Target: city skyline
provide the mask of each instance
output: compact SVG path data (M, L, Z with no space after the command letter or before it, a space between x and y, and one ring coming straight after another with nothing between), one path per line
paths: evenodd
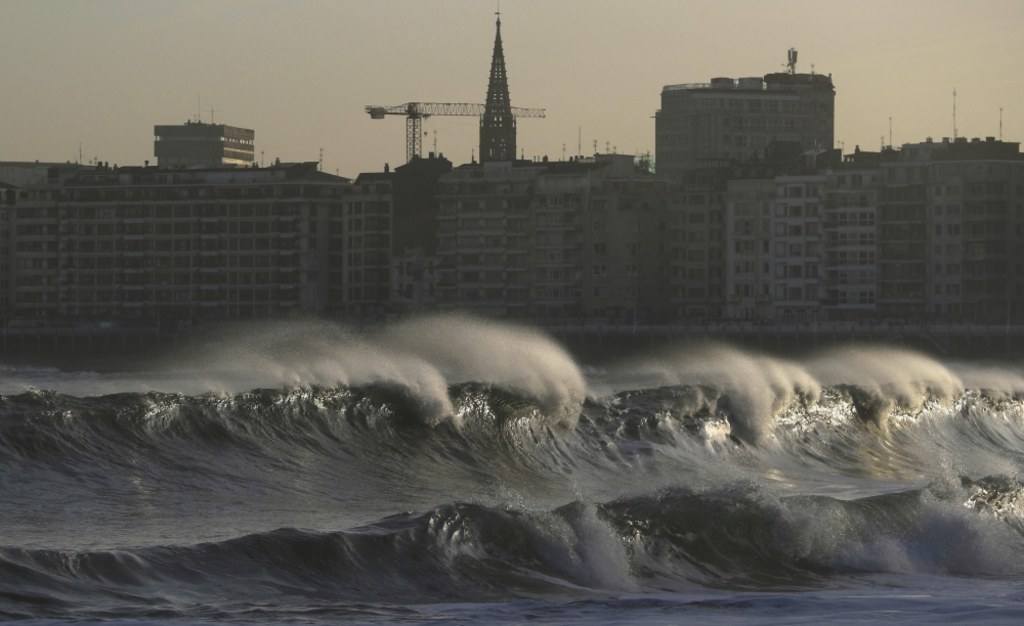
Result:
M20 60L0 71L8 87L7 118L0 132L0 160L74 161L137 164L153 159L152 126L198 119L254 129L257 160L316 161L323 154L324 170L350 177L404 162L404 128L400 119L371 121L362 106L408 102L484 102L493 41L495 3L482 1L390 2L133 2L106 0L99 2L9 2L0 33L0 55ZM646 1L638 2L507 0L500 6L512 106L546 108L547 119L523 120L518 129L520 153L528 159L599 152L654 153L654 117L663 85L781 72L788 47L800 51L798 71L831 74L836 85L836 147L874 149L890 140L895 144L953 135L953 88L957 90L957 135L971 137L1000 136L1013 142L1021 137L1024 79L1015 66L1024 53L1017 33L1024 24L1024 5L1014 2L863 2L852 7L797 1L779 3ZM471 118L434 118L424 124L423 152L436 149L456 163L469 162L478 147L478 121Z

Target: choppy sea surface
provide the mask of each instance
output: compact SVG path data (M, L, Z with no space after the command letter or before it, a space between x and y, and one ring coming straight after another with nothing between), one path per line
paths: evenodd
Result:
M34 623L261 624L299 623L660 624L1022 623L1024 617L1024 373L1017 363L958 362L886 346L847 346L786 358L712 343L615 355L599 364L576 362L558 343L532 329L466 317L427 317L359 334L325 322L266 324L229 331L210 346L135 372L129 363L106 373L0 365L0 619Z

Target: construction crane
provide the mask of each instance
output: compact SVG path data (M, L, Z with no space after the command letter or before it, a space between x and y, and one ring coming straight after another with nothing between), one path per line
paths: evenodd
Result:
M436 103L411 102L392 106L368 105L364 108L372 119L383 119L387 115L402 115L406 117L406 155L407 161L411 161L414 157L421 156L422 150L422 119L433 116L483 116L485 109L485 105L468 103ZM545 109L531 108L511 107L511 112L515 118L545 118Z

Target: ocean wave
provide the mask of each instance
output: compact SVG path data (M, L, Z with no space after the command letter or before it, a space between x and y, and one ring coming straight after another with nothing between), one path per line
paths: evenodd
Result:
M406 388L388 384L372 384L359 387L264 389L235 394L207 394L196 396L150 392L80 398L36 389L13 396L0 396L0 448L8 459L113 460L120 456L113 451L120 447L125 454L145 449L155 452L169 443L182 442L199 445L195 450L244 449L287 443L313 450L365 437L419 440L430 429L449 436L466 424L466 431L501 431L518 428L545 432L551 421L534 399L486 384L468 383L453 386L448 392L454 400L453 411L458 414L460 428L431 426L423 414L430 411Z
M78 616L165 611L192 618L215 613L231 614L232 606L272 604L276 610L357 602L388 603L484 602L528 598L581 598L597 594L690 589L816 589L839 577L875 573L916 573L978 577L1023 575L1020 512L1006 502L1019 502L1022 485L1003 476L848 500L819 496L780 496L750 483L734 484L707 491L674 489L597 504L576 501L546 512L466 503L443 504L425 512L397 514L347 531L319 532L285 528L213 543L114 550L72 551L0 547L0 612L43 618L65 618L71 606Z
M417 619L446 614L450 606L508 606L646 602L672 593L672 606L774 591L794 602L809 595L858 589L871 596L879 584L929 585L938 579L966 593L995 579L1008 585L1024 576L1024 379L1012 365L957 363L893 348L858 346L784 358L716 344L650 351L584 369L549 337L522 327L443 315L357 332L327 322L260 325L221 335L150 370L128 373L80 373L8 366L0 395L0 516L0 619L278 622Z
M302 471L301 460L313 457L376 464L381 458L416 459L421 466L493 474L520 471L560 483L580 474L622 482L616 474L641 469L666 476L689 469L706 473L727 458L731 466L789 463L835 475L918 478L947 472L933 463L941 458L945 467L963 467L976 474L1017 473L1024 464L1024 401L972 391L949 398L923 398L911 408L892 402L883 423L863 417L865 401L844 384L818 390L813 403L802 397L779 409L756 447L734 428L739 408L732 391L705 384L631 390L584 401L572 432L553 425L545 407L533 395L479 382L453 385L445 391L457 420L430 425L419 397L403 387L386 384L325 388L264 389L235 394L128 393L82 398L38 390L0 398L0 463L23 470L34 464L69 473L86 468L150 468L155 475L167 467L221 472L217 468L235 463L229 479L260 480L260 473L243 469L262 459L277 466L294 464L294 471Z

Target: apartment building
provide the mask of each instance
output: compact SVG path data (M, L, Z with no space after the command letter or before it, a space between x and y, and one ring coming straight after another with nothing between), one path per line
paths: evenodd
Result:
M94 166L75 163L33 162L23 162L9 161L0 163L0 180L9 188L22 188L27 186L43 184L65 178L82 169L90 169Z
M729 181L725 198L726 234L725 317L732 319L777 320L802 322L821 319L824 269L823 238L823 195L827 178L823 173L779 175L771 178L737 178Z
M1005 322L1024 311L1024 165L1017 142L1000 142L991 137L984 140L960 138L904 145L901 150L883 154L881 165L881 194L878 215L879 258L879 314L888 317L944 319L961 319L991 323Z
M342 287L342 299L338 301L341 311L352 317L372 319L382 314L390 296L391 248L393 220L394 172L384 172L359 174L343 201L342 223L334 226L336 232L343 233L340 245L332 248L332 255L341 257L341 282L333 285Z
M195 168L0 165L20 177L21 185L0 183L0 312L7 327L49 325L76 327L134 325L169 333L211 320L257 318L315 311L369 321L421 310L455 309L546 324L669 324L684 320L741 319L805 323L818 320L917 319L1004 323L1024 313L1024 165L1018 144L989 139L928 141L873 153L857 151L841 160L835 151L806 154L798 143L774 144L760 157L728 169L693 170L678 184L638 167L630 155L600 155L563 162L496 161L452 167L443 157L418 158L396 170L363 174L353 181L319 172L315 163L243 168Z
M315 162L262 168L170 170L155 167L91 168L23 188L14 204L3 205L8 287L4 318L8 325L120 326L133 325L169 332L203 321L262 317L327 309L329 295L331 218L342 212L342 200L350 181L317 171Z
M723 167L743 162L763 153L769 145L779 142L794 142L807 151L831 150L834 142L834 106L835 90L830 76L795 72L795 51L791 51L789 72L735 79L724 77L714 78L708 83L666 85L661 92L661 107L656 113L656 160L659 173L674 181L680 180L688 170L710 167Z
M773 296L772 319L788 321L820 320L822 313L822 279L824 275L822 246L824 190L826 178L823 174L796 176L782 176L775 179L776 187L773 246L774 262L772 286Z
M888 319L1004 323L1024 308L1024 172L1018 144L988 140L929 141L874 153L856 151L839 163L832 158L815 159L784 174L767 177L746 177L742 168L732 171L725 197L726 245L726 318L756 318L786 321Z
M735 319L771 319L774 314L775 293L773 279L777 257L774 247L773 226L777 187L775 179L753 178L728 180L722 213L726 218L726 239L729 243L725 248L724 263L727 270L723 278L726 285L725 306L722 316Z
M331 282L338 291L334 301L338 312L356 319L382 319L390 316L433 309L437 296L438 207L439 179L452 170L451 161L431 152L427 158L416 157L393 171L387 165L384 171L359 174L343 200L343 217L334 227L344 234L329 253L339 261L332 266L345 269Z
M681 188L668 184L669 191L667 216L669 244L668 258L669 274L664 296L671 305L664 317L668 319L684 319L695 320L720 319L724 316L727 245L735 234L727 231L724 180L710 183L690 184Z
M669 277L669 195L667 182L636 169L632 155L602 155L568 162L494 162L463 166L442 177L438 229L438 304L443 307L466 309L489 315L550 323L581 323L587 320L621 323L646 322L663 319L672 305L663 288Z
M826 172L825 195L823 207L824 291L822 304L824 318L831 320L853 320L874 317L877 311L878 287L878 244L877 217L880 187L879 153L863 153L859 151L845 158L843 164Z
M530 292L532 262L530 255L531 206L536 178L545 170L544 165L502 161L459 166L441 179L438 219L438 249L437 286L438 306L449 309L464 308L482 314L503 318L526 319L531 311Z
M452 163L441 154L429 153L427 158L415 158L395 170L393 237L391 244L391 281L389 306L394 312L407 313L432 310L436 302L438 251L438 221L440 185L440 178L452 171Z

